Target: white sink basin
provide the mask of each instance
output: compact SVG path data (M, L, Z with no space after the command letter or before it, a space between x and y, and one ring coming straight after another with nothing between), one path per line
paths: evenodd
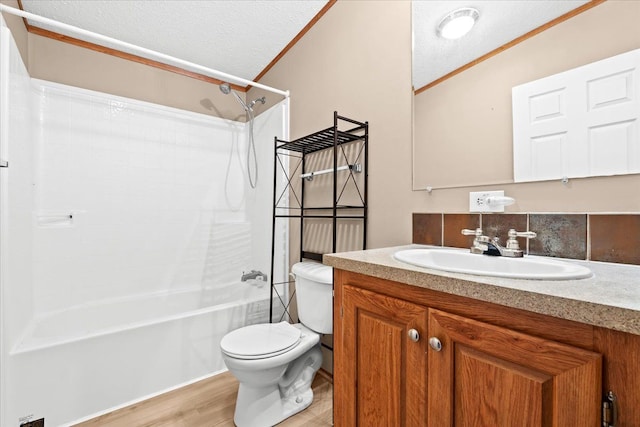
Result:
M472 254L463 250L445 249L428 249L424 248L402 250L395 253L394 257L399 261L426 268L451 272L487 276L521 279L550 280L563 280L587 278L592 276L591 270L581 265L540 257L507 258L507 257Z

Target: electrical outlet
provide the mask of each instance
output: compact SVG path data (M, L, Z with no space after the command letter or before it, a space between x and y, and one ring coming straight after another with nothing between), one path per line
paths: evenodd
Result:
M490 206L487 202L486 199L491 196L494 197L500 197L504 196L504 191L492 191L470 192L469 205L469 212L504 212L504 205L494 205Z

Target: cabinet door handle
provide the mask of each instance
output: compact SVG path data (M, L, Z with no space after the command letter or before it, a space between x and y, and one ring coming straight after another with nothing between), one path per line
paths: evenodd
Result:
M429 338L429 345L433 350L437 351L441 351L442 349L442 344L440 340L436 337L433 337Z
M415 329L410 329L408 332L408 338L414 342L418 342L420 338L420 336L417 330Z

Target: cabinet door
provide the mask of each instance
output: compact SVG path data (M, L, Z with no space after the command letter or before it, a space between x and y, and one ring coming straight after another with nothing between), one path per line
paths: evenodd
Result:
M430 349L428 357L429 382L428 401L429 427L453 426L460 427L474 426L511 427L550 427L599 426L601 386L601 355L581 349L527 335L503 328L436 310L429 309L429 336L438 338L441 343L441 351Z
M426 426L426 353L427 309L421 306L354 287L346 285L341 288L343 316L339 318L342 324L338 330L341 336L336 336L335 361L335 426ZM409 337L410 329L415 329L420 336L416 342Z

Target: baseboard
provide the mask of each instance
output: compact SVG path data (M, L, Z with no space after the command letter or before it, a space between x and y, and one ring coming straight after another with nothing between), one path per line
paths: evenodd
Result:
M333 384L333 375L322 368L321 368L317 371L317 375L319 375L324 378L328 381Z

